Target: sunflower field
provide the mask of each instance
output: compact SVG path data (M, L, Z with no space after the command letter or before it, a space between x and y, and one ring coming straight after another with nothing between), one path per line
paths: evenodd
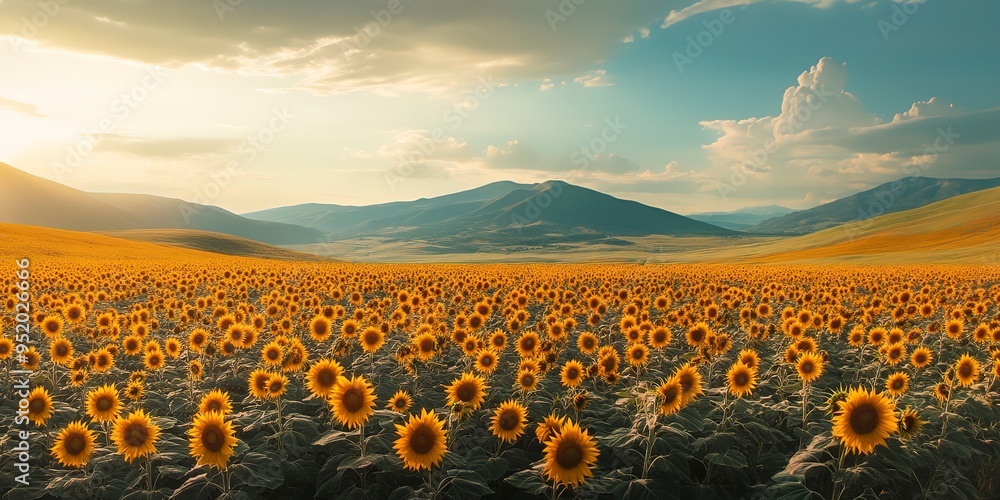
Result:
M204 262L32 263L29 271L4 264L2 369L0 493L4 499L411 498L1000 498L1000 271L990 267L519 265L421 265L296 263L224 258ZM27 350L18 349L25 329L31 334Z

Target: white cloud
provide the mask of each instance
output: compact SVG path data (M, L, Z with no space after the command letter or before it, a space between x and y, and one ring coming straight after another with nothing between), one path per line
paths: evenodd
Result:
M613 84L608 81L606 70L601 69L590 72L588 74L578 77L573 80L576 83L584 86L585 87L602 87L613 86Z
M804 193L813 193L821 202L909 175L925 175L935 177L978 177L1000 175L995 160L984 166L983 158L1000 156L1000 138L988 131L1000 129L1000 109L965 113L937 97L915 103L908 111L897 114L891 122L883 123L846 90L847 66L824 57L819 63L800 75L796 84L784 92L780 114L758 118L704 121L701 125L717 134L717 139L703 147L712 165L704 174L714 179L718 194L749 199L800 200Z

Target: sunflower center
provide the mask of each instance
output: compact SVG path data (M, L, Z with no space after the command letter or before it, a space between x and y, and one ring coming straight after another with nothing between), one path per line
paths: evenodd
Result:
M492 357L488 356L484 356L480 361L481 365L487 367L491 366L493 364L493 360Z
M575 380L579 375L579 371L576 367L572 367L567 370L566 378L570 380Z
M267 354L268 359L273 360L274 360L278 359L279 355L279 353L277 349L270 349Z
M269 384L269 388L270 392L275 393L280 392L283 386L281 382L279 381L274 381Z
M204 447L211 452L217 452L221 450L224 444L223 434L221 429L213 425L205 428L202 432L202 436L201 440Z
M632 354L633 359L641 359L643 358L645 354L643 350L641 349L635 349Z
M526 387L530 387L530 386L534 385L534 379L533 375L529 374L527 374L523 376L521 380L521 384Z
M213 401L209 401L206 407L208 411L221 411L222 407L221 403L217 400L211 400Z
M684 375L679 378L678 382L682 390L686 392L690 390L694 383L693 377L688 375Z
M912 415L908 415L903 418L903 423L904 429L908 430L908 431L912 429L914 427L915 423L915 419Z
M378 335L379 334L372 332L370 332L365 335L365 340L364 338L365 343L369 345L373 345L377 344L379 340Z
M44 411L46 407L46 404L44 400L40 398L35 398L30 401L29 406L29 411L34 414L38 414Z
M430 429L420 427L412 432L409 442L410 447L418 454L427 454L432 450L435 441L434 436Z
M678 386L674 386L672 385L662 392L662 395L664 399L665 404L670 404L676 400L679 395Z
M463 402L468 403L475 397L476 393L476 388L471 384L466 383L459 386L456 390L456 397Z
M395 408L400 409L405 408L406 406L406 400L403 398L398 398L393 403Z
M421 341L420 346L420 350L423 352L429 352L433 349L434 345L434 341L430 339L425 339Z
M112 407L112 403L110 399L106 397L102 397L97 400L96 405L95 405L98 411L103 412L109 411Z
M658 332L654 332L654 339L657 343L661 343L665 341L666 335L666 333L661 331L656 331Z
M516 411L512 410L507 410L502 412L498 420L499 427L506 431L510 431L516 428L520 420L519 416Z
M556 461L563 469L570 470L579 466L583 461L583 451L579 444L574 442L564 442L558 447L556 454Z
M880 420L878 410L872 403L864 403L855 408L851 413L850 418L850 425L854 433L864 435L873 432L878 426Z
M138 424L133 424L126 428L124 434L124 440L126 444L132 447L139 447L146 443L149 435L149 431L144 425Z
M749 374L745 372L739 372L735 374L734 379L735 385L740 387L748 385L749 381Z
M584 339L583 344L584 348L587 349L592 349L595 347L595 343L593 339L588 337Z
M77 455L82 454L86 447L86 442L83 436L77 435L74 434L65 440L65 449L68 454L73 455Z
M359 411L362 407L363 399L357 389L352 388L345 392L342 398L342 401L346 410L351 413Z
M56 352L58 356L65 356L68 354L68 350L67 346L61 344L56 346Z
M324 369L317 374L317 380L321 386L326 387L332 386L335 381L335 377L333 371L328 369Z
M893 390L897 390L897 391L902 389L904 384L903 380L897 378L892 381L891 386Z
M959 366L958 373L960 377L965 378L971 377L973 373L973 367L971 363L964 363Z
M807 362L803 362L800 366L800 370L805 374L809 374L813 373L814 369L814 364L810 361L805 361Z
M535 347L535 343L533 339L529 338L527 338L522 341L522 348L525 350L531 350Z

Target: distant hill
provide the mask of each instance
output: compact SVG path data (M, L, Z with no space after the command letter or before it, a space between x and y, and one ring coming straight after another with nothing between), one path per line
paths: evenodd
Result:
M762 263L785 262L882 264L957 263L1000 266L1000 187L957 196L918 208L889 214L863 221L854 222L807 235L733 247L706 256L708 261Z
M548 181L531 185L508 182L493 183L471 190L434 198L359 207L312 204L278 208L245 214L249 218L309 226L325 232L330 241L367 237L384 237L396 240L427 240L459 253L479 251L483 245L540 245L605 239L614 236L641 236L653 234L681 236L734 236L738 233L633 201L623 200L561 181Z
M775 205L754 207L746 207L730 212L709 212L690 214L686 217L721 227L734 230L744 230L750 227L768 220L795 212L793 209Z
M320 241L322 233L316 229L287 224L248 219L214 206L194 204L177 199L137 194L88 193L32 175L0 162L0 222L81 231L148 229L186 229L218 232L275 245L302 244Z
M744 231L759 234L806 234L847 223L920 207L956 196L1000 186L1000 178L979 180L973 179L941 179L922 177L911 177L883 184L872 189L806 210L795 212L748 227Z
M137 230L101 231L103 235L130 240L147 242L166 246L190 249L227 255L276 260L303 261L323 261L328 262L333 260L309 254L294 251L226 234L203 231L176 229L141 229Z

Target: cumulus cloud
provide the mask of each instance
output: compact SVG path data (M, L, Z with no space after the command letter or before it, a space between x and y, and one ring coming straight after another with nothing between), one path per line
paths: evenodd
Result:
M999 174L994 160L990 166L983 166L982 158L1000 153L1000 139L992 131L1000 128L1000 109L964 113L939 97L915 103L909 110L895 115L892 121L884 123L847 90L847 65L825 58L798 76L797 84L784 91L780 114L758 118L703 121L702 125L718 137L703 147L712 165L704 174L715 179L715 187L723 197L733 196L759 199L778 196L801 199L803 193L816 193L819 203L912 174L936 177L976 177Z
M635 0L625 8L615 2L589 2L579 5L553 28L547 12L559 12L564 0L513 0L502 2L455 2L448 0L361 0L349 2L241 2L178 0L163 9L152 0L60 3L57 15L47 15L43 30L24 24L40 11L39 4L30 0L0 1L0 31L31 39L41 47L108 56L168 67L195 65L216 70L283 77L274 87L301 90L324 94L361 90L390 93L412 91L442 92L464 88L486 73L505 83L584 74L609 57L627 35L638 32L666 14L663 5L653 0Z
M578 77L573 80L576 83L584 86L585 87L605 87L614 85L608 81L606 70L594 70L585 75Z
M490 145L484 152L484 161L487 166L491 168L506 169L539 169L539 164L540 156L537 152L521 143L517 140L510 140L503 146Z

